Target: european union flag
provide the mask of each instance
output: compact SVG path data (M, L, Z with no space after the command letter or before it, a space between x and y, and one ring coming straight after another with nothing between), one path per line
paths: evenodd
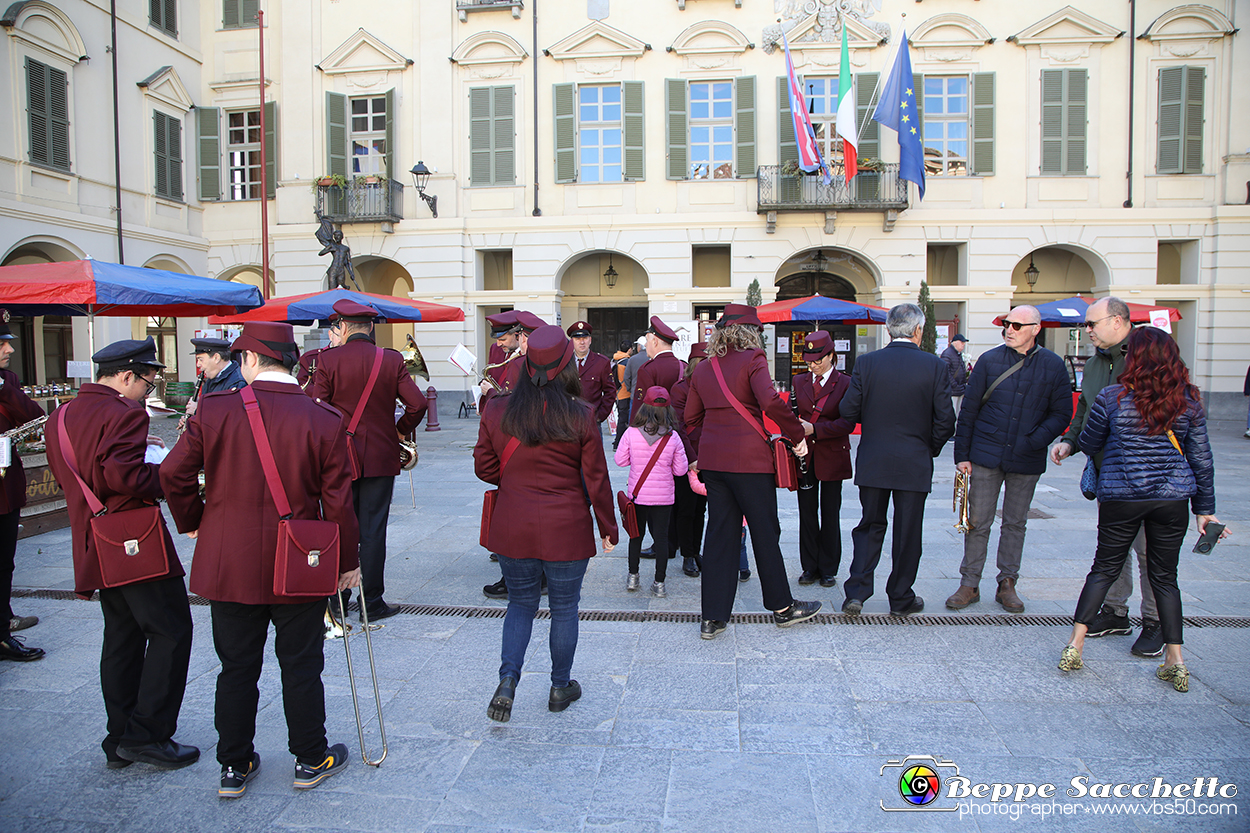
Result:
M923 128L916 104L916 92L909 56L907 35L904 29L898 52L872 118L897 132L900 150L900 177L904 180L914 182L918 187L920 198L924 199L925 185Z

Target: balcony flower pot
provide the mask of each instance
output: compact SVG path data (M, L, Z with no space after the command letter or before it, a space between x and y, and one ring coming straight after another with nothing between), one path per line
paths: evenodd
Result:
M314 190L319 187L328 187L332 186L345 187L348 185L346 178L341 175L336 174L332 175L324 175L316 179L314 183Z

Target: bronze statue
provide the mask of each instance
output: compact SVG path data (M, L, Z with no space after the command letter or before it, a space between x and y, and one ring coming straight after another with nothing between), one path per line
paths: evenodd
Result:
M347 279L349 276L357 291L361 291L351 260L351 250L343 241L343 235L341 230L334 229L333 223L327 218L323 217L315 237L323 246L318 256L331 255L331 260L326 273L329 289L343 288L348 290Z

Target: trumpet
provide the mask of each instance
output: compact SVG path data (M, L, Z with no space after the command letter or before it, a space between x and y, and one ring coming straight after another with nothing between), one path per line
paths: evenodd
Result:
M343 594L336 591L339 609L339 623L342 630L353 704L358 730L361 758L366 765L380 767L387 755L387 745L382 713L382 707L371 641L371 629L368 622L367 610L362 597L360 608L362 626L365 636L375 699L381 743L381 755L375 760L370 758L365 743L363 724L361 717L350 649L350 638L345 609L343 603Z
M971 532L974 528L969 519L970 474L958 470L954 481L953 510L957 516L957 521L953 527L960 533Z

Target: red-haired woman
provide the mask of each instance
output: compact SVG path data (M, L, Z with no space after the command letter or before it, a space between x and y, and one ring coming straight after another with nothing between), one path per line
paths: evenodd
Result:
M1062 653L1059 668L1067 672L1082 667L1081 653L1088 625L1098 613L1110 587L1120 573L1133 539L1145 524L1148 575L1156 600L1167 654L1155 675L1182 692L1187 691L1189 674L1182 656L1182 610L1177 578L1179 552L1188 527L1189 505L1196 516L1198 532L1204 532L1208 522L1215 522L1214 472L1203 406L1173 339L1161 330L1143 326L1127 338L1126 362L1117 384L1106 387L1098 395L1078 442L1088 455L1104 451L1097 487L1099 506L1098 542L1095 558L1078 601L1071 640Z

